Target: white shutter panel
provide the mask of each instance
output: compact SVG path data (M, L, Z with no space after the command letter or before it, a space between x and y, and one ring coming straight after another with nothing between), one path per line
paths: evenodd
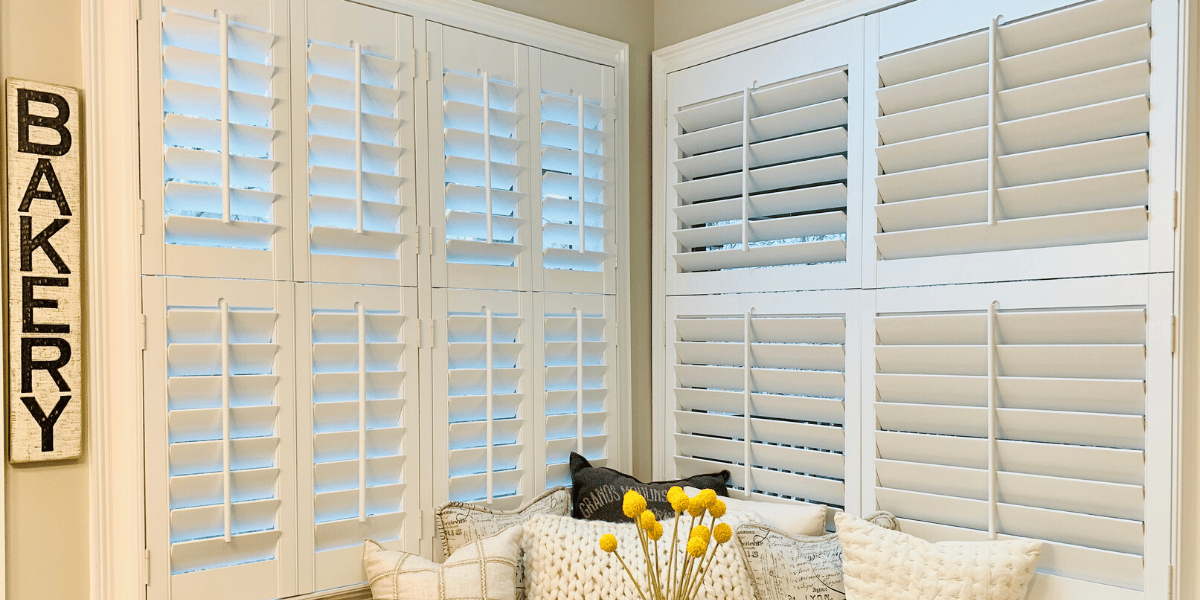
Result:
M220 598L255 600L294 595L296 568L294 438L293 421L291 283L147 277L143 279L147 332L145 363L147 503L147 543L154 558L150 597L176 600Z
M1154 67L1161 54L1152 51L1150 0L1097 0L988 28L989 20L976 21L973 13L955 20L966 30L985 30L888 56L878 61L878 176L873 179L880 203L874 206L880 287L961 279L967 281L1139 272L1151 269L1149 209L1162 211L1165 228L1154 230L1170 239L1170 186L1152 189L1150 181L1173 178L1173 144L1152 144L1154 138L1173 139L1172 114L1161 113L1174 94L1173 70ZM953 256L959 261L955 272L941 267L950 263L915 259ZM888 28L912 25L881 17L881 38ZM1034 255L1020 250L1058 248ZM906 21L920 17L909 8ZM941 5L926 5L927 11L939 11ZM1004 253L988 261L988 253Z
M297 278L314 281L400 285L416 285L416 215L413 71L412 18L341 0L309 0L307 24L307 75L303 89L296 77L297 93L307 92L307 111L297 114L297 122L307 122L307 135L302 152L308 153L308 211L297 210L298 226L308 230L308 249L298 250L297 263L307 265L310 272Z
M534 266L541 265L541 290L586 293L615 293L614 259L618 241L615 172L615 76L613 68L548 52L533 50L531 56L531 88L540 90L540 181L534 180L534 188L540 188L541 210L541 256Z
M434 397L444 399L434 404L434 481L441 482L433 491L435 506L447 501L477 502L499 509L514 509L530 499L534 488L534 469L542 470L533 460L535 445L533 418L533 336L532 299L531 293L455 290L434 290L435 339L434 356Z
M430 106L441 107L432 113L429 154L445 158L431 161L431 180L437 184L431 194L433 237L432 273L434 286L523 290L530 289L530 176L529 161L530 103L527 91L528 49L520 45L430 22L428 31L431 65Z
M300 513L301 541L301 567L303 592L339 587L365 581L362 565L362 539L372 538L390 549L416 551L419 534L418 441L416 288L308 284L299 286L297 300L297 335L306 351L298 358L297 371L312 373L301 387L301 409L297 423L299 439L305 440L298 463L312 466L300 469L300 491L308 498Z
M166 0L161 7L161 34L143 54L143 123L161 122L163 127L144 129L145 240L142 247L145 273L283 279L291 278L290 187L288 161L288 94L287 5L278 0L231 3L208 0Z
M846 402L857 403L857 363L848 360L858 346L854 327L848 327L846 307L855 296L848 292L813 292L803 293L683 297L668 299L667 332L668 389L668 449L679 477L729 468L733 486L756 500L802 500L855 510L858 482L847 482L846 461L857 462L855 426L847 424Z
M534 295L541 326L535 336L541 343L537 387L544 391L540 403L543 408L541 434L534 432L545 444L545 488L571 485L569 458L571 451L582 454L594 465L617 464L619 422L616 348L617 330L615 296L547 293Z
M1031 598L1097 597L1097 588L1074 580L1111 586L1103 598L1140 598L1144 596L1119 589L1151 591L1154 565L1166 555L1154 555L1168 528L1169 485L1154 465L1169 459L1150 432L1166 433L1171 425L1150 419L1170 416L1170 276L1072 282L1035 282L973 287L949 293L932 288L878 291L874 355L874 498L877 506L900 517L902 531L933 540L1026 537L1046 540L1040 565L1041 587L1055 585L1056 595L1031 594Z
M859 125L857 94L851 94L862 57L846 49L862 41L862 22L855 21L748 51L753 57L737 55L669 75L672 97L668 127L668 183L668 280L672 294L797 288L796 281L805 281L802 287L843 288L858 275L848 267L848 222L856 222L857 208L848 209L848 199L857 196L858 148L852 141Z

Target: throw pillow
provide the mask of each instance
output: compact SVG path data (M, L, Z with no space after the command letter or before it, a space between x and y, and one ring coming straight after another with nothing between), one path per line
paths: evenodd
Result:
M844 574L847 596L860 600L1023 600L1039 559L1042 542L1034 540L932 543L898 531L890 531L844 513L837 513L835 521L844 556Z
M781 503L745 500L731 497L723 500L729 510L754 512L760 518L760 522L792 535L819 536L825 534L827 512L827 508L822 505L800 502ZM684 490L689 496L693 496L700 490L685 486Z
M405 552L384 550L382 546L371 540L364 541L364 565L370 584L373 600L515 600L515 579L520 550L517 542L521 535L521 525L511 527L496 535L464 546L439 565L419 556Z
M617 523L626 520L621 508L625 492L631 489L637 490L647 501L647 507L660 520L674 517L674 513L666 497L667 491L674 486L689 486L700 489L712 489L720 496L728 496L727 486L730 476L729 470L708 474L702 474L679 480L645 483L629 475L604 467L593 467L587 459L576 453L570 453L570 468L573 486L571 492L573 509L572 516L578 519L596 520Z
M568 517L536 516L526 523L520 542L524 555L528 600L643 600L626 575L616 555L604 552L598 544L603 534L612 533L618 540L617 551L638 580L644 586L646 568L637 532L633 523L613 523L579 520ZM717 547L711 564L697 595L697 600L754 600L749 574L733 540ZM734 528L757 519L753 514L728 511L720 521ZM679 553L688 540L691 517L684 517L677 533ZM658 542L658 554L661 564L665 565L670 555L670 537L665 535ZM672 533L675 524L673 519L660 521L666 533Z
M445 556L449 556L466 544L494 535L512 525L523 523L534 515L543 514L566 516L570 513L570 492L564 487L560 486L547 491L515 511L499 511L460 502L448 502L437 509L435 513L435 524L436 536L440 541Z
M769 525L752 523L737 527L737 536L750 574L756 600L845 600L846 593L843 581L842 550L836 532L818 536L798 535ZM870 516L868 520L889 529L895 529L895 521L890 513L880 512Z

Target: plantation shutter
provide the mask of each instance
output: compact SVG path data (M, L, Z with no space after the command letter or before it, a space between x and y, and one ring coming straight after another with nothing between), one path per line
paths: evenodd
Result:
M529 153L530 133L530 103L528 93L528 50L525 46L433 23L427 29L433 81L429 87L429 102L432 107L429 150L432 156L444 155L444 161L431 160L431 180L438 183L431 194L433 237L432 277L434 287L531 290L531 223Z
M878 507L898 515L902 531L933 540L1025 537L1045 540L1037 581L1058 591L1054 597L1142 598L1155 597L1169 536L1169 480L1159 477L1169 458L1168 420L1170 409L1170 355L1163 343L1170 330L1171 280L1166 276L975 286L949 295L930 288L878 291L874 350L874 498Z
M1097 0L1009 22L980 18L981 8L955 18L953 22L974 33L892 54L878 60L878 176L873 179L880 202L873 208L877 222L878 278L881 286L955 277L967 281L1034 278L1072 274L1103 274L1150 271L1152 244L1171 244L1173 144L1152 144L1155 138L1173 139L1174 82L1170 62L1151 37L1152 3L1148 0ZM905 36L890 29L912 29L912 21L945 8L941 4L917 3L880 16L880 39ZM953 276L940 267L950 263L915 259L970 255ZM1173 36L1174 22L1153 31L1156 38ZM1016 251L1057 248L1040 254ZM996 13L1005 12L1006 5L997 3ZM1156 210L1163 218L1148 221ZM988 261L987 253L1003 253Z
M147 542L154 558L151 585L168 587L172 600L227 598L238 600L262 600L295 594L295 491L292 366L291 283L147 277L143 279L144 309L147 316L147 347L162 350L146 353L145 387L146 417Z
M308 281L416 285L416 170L413 80L415 70L412 18L341 0L308 0L306 111L296 122L307 122L308 190L307 221L299 209L296 218L308 229L308 249L296 261L309 268Z
M615 191L617 166L615 162L615 77L613 68L540 50L531 50L531 88L540 90L540 182L535 179L534 184L540 188L541 208L541 289L560 292L615 293L614 264L618 239Z
M312 466L300 469L300 491L308 498L301 510L302 551L300 564L304 591L329 589L366 581L362 566L362 539L371 538L389 549L416 552L419 534L418 439L416 288L307 284L298 287L297 306L297 335L306 351L298 358L297 371L311 373L302 389L297 431L301 444L299 463Z
M602 466L616 459L620 412L618 408L616 383L618 379L616 355L617 323L615 317L616 305L615 296L546 293L534 295L541 327L534 337L541 341L541 381L544 431L535 435L545 443L545 488L571 485L569 458L571 452L579 452L595 466Z
M846 359L858 346L844 310L853 296L847 291L673 298L668 301L668 370L668 432L674 434L668 443L678 477L729 469L732 474L731 485L755 500L799 500L855 509L858 482L847 482L846 460L857 461L852 427L847 427L847 402L857 402L857 364Z
M442 399L434 405L434 481L448 482L433 489L434 506L447 501L476 502L498 509L515 509L530 499L534 488L534 469L543 469L532 460L535 450L533 415L533 326L531 293L492 291L434 290L434 397Z
M862 21L854 21L768 45L670 75L673 97L668 127L670 164L668 171L668 276L673 294L774 289L801 280L815 288L844 287L854 274L847 268L848 214L848 198L855 197L857 150L851 143L859 123L857 94L851 94L851 62L857 68L862 57L845 49L862 43Z
M291 277L290 190L288 159L288 7L282 0L257 0L235 3L206 0L168 0L150 4L152 12L161 14L161 31L145 30L143 43L161 51L142 52L143 122L163 125L144 129L144 145L163 148L161 159L143 160L145 239L143 246L144 273L286 280Z

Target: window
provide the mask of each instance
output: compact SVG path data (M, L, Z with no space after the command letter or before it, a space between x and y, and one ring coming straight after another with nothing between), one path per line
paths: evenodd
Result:
M662 273L656 277L657 434L662 438L655 475L667 477L730 468L738 493L773 501L809 500L864 514L882 508L898 515L902 530L934 540L1030 537L1046 541L1030 598L1166 596L1171 549L1172 307L1177 5L1159 0L914 1L883 9L869 3L818 10L764 40L737 36L664 53L660 75L668 112L661 119L657 226Z
M431 555L433 507L449 499L509 508L563 481L569 450L621 467L627 375L619 345L625 300L616 276L624 203L622 157L614 135L624 115L617 70L622 45L540 25L539 47L505 39L503 28L529 22L513 16L475 31L460 27L454 10L394 11L343 0L144 1L140 61L144 204L143 273L147 530L151 598L278 598L361 584L361 540Z

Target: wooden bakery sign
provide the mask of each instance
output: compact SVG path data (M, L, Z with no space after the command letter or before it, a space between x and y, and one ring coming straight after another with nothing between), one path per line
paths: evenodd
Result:
M82 281L80 272L82 243L81 185L81 146L78 91L72 88L13 79L7 79L7 119L8 343L8 396L10 427L10 459L13 464L76 458L82 453Z

